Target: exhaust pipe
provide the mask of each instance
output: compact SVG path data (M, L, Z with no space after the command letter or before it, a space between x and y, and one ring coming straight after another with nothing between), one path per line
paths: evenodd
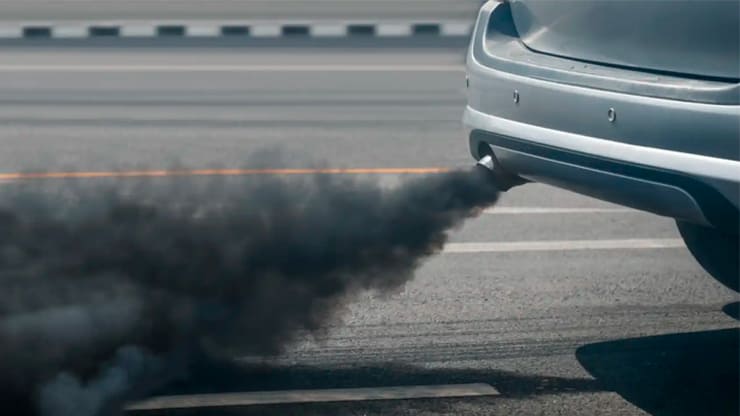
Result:
M476 167L485 172L494 181L497 188L501 191L507 191L512 188L528 182L528 181L516 175L504 170L492 154L486 154L476 163Z
M481 166L491 171L492 172L496 171L495 170L496 165L492 156L490 155L484 155L479 161L478 159L477 165Z

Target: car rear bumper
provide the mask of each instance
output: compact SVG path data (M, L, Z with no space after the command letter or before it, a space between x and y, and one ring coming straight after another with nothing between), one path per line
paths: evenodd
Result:
M468 107L465 118L470 131L469 138L471 153L477 160L492 150L503 169L530 180L549 184L604 200L669 217L737 232L738 228L738 196L740 189L737 179L716 179L684 173L679 169L669 169L632 161L621 156L609 157L618 151L618 147L600 149L600 143L593 147L594 153L584 153L569 146L559 147L548 144L547 135L536 136L545 140L528 139L526 132L539 133L539 127L529 131L527 124L518 128L519 123L487 117L481 124L495 123L495 127L475 128L475 124L479 123L481 115ZM555 132L559 139L566 139L562 132ZM639 146L633 146L632 151L638 151Z
M740 194L740 162L724 159L629 144L532 125L482 113L468 106L463 120L469 132L469 144L472 156L478 160L492 149L503 168L527 179L557 186L608 201L670 217L735 232L739 230L738 218Z
M686 174L710 179L740 183L740 161L726 159L621 142L528 124L481 112L469 106L465 110L463 121L466 127L471 130L480 130L533 143L564 150L568 150L613 160ZM472 154L477 157L477 153Z
M568 59L538 61L526 51L484 49L483 42L494 23L507 17L495 16L495 10L507 4L489 3L482 8L468 57L468 106L463 120L470 131L471 154L478 159L489 145L504 168L528 179L549 183L625 205L692 222L736 230L740 192L740 105L712 103L711 88L682 95L680 79L671 78L663 85L648 85L632 71L581 68L583 74L559 74ZM687 80L684 89L699 88L696 80ZM513 29L503 27L502 32L515 37ZM481 52L490 58L481 61ZM640 95L640 91L650 91L650 95ZM614 85L619 91L608 90Z

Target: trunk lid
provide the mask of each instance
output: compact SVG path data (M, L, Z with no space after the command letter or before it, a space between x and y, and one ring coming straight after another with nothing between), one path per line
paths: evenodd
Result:
M645 70L681 74L697 77L718 78L737 80L740 76L740 2L733 0L640 0L634 1L610 0L510 0L513 18L521 39L527 47L536 51L576 59Z

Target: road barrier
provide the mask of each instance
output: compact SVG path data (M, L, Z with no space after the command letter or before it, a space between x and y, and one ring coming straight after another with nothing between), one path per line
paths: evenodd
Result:
M391 22L383 23L361 22L334 22L315 23L288 22L284 23L206 22L144 22L58 23L46 23L0 24L0 39L65 39L104 38L256 38L307 37L313 38L376 37L392 38L397 37L466 37L472 32L472 23L461 21L437 21Z

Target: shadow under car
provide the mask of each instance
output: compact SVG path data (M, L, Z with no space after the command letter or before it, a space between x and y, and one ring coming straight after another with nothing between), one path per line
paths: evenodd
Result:
M576 357L583 367L607 390L614 391L628 401L649 413L657 416L706 415L740 415L739 354L740 328L721 330L654 336L596 343L580 347L576 352Z

